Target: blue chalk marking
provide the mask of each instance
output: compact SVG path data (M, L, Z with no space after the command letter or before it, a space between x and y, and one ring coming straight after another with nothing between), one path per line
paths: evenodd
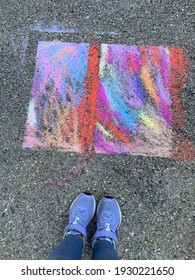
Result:
M125 128L131 131L133 131L136 127L136 126L139 122L136 111L126 105L123 99L120 95L121 90L118 85L116 79L114 82L113 79L107 77L106 79L102 78L101 81L106 93L107 98L108 98L110 103L111 109L118 113L119 117Z

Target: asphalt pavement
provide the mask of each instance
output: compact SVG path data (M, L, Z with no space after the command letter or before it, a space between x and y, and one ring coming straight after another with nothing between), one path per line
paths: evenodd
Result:
M151 1L111 0L105 1L99 0L95 1L27 0L1 0L1 57L2 61L1 82L1 103L0 107L1 123L0 203L1 208L0 251L0 259L46 259L50 252L60 240L70 205L77 195L86 190L92 192L98 201L105 195L111 195L115 197L121 206L122 214L122 222L119 232L118 253L122 259L195 259L195 168L194 161L177 161L168 158L120 155L104 155L96 154L86 158L79 154L54 150L22 150L22 143L24 135L27 110L30 95L29 86L32 81L32 76L27 73L25 67L26 56L31 47L32 37L42 32L54 33L61 32L61 36L68 34L75 34L85 41L95 34L103 36L108 41L112 39L115 43L122 43L127 42L133 45L151 45L184 46L187 50L190 61L190 75L191 79L181 94L186 108L185 131L185 136L193 142L195 129L195 96L195 51L194 20L195 14L194 1L179 0ZM94 231L95 219L90 227L89 241L83 255L83 259L90 259L91 255L90 239Z

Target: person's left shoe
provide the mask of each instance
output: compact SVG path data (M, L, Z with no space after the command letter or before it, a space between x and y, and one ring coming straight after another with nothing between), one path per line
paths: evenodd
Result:
M81 234L84 238L85 241L87 237L87 230L89 222L90 222L94 215L96 207L96 202L94 197L91 193L85 192L81 194L72 202L69 212L69 219L67 224L64 230L63 238L70 234L77 235Z

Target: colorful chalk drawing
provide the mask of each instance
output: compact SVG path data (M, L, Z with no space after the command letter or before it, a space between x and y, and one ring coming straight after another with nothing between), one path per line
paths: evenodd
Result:
M83 43L71 43L56 41L39 41L37 50L36 65L33 81L23 146L25 148L57 148L66 151L73 151L81 153L88 152L107 154L118 154L122 153L134 155L169 157L177 159L190 159L194 151L191 142L176 132L184 125L183 104L179 95L186 83L188 63L184 50L179 47L149 46L132 46L115 44Z

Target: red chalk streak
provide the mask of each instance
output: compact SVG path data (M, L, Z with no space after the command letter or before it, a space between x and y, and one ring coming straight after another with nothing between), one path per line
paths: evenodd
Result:
M67 182L73 178L85 165L91 157L91 153L90 152L86 152L88 153L85 153L81 159L75 167L73 167L71 171L64 177L63 178L56 181L52 184L48 184L47 182L45 185L45 187L54 187L59 186L66 183Z
M87 74L85 80L85 95L79 106L80 118L80 134L81 152L88 150L90 151L94 149L93 143L94 137L95 126L97 122L96 109L97 102L98 96L99 82L98 78L99 68L99 64L101 47L99 43L91 43L90 46L88 60L88 67Z
M172 118L173 126L176 132L172 156L176 160L193 160L195 157L195 148L192 142L185 138L180 131L185 125L185 117L184 104L181 99L179 95L180 92L186 83L187 77L187 69L189 65L189 61L180 47L171 47L170 50L170 57L171 71L170 78L168 86L171 96L173 104L172 111Z
M128 57L128 67L130 72L133 73L138 73L139 69L139 65L137 63L136 59L136 55L134 53L130 53Z
M181 135L177 135L177 139L174 144L175 144L173 155L173 159L176 160L194 160L195 158L195 148L192 142L187 139Z
M185 85L187 77L187 68L189 64L189 62L182 51L182 49L177 47L174 47L170 48L170 59L171 69L170 78L168 86L170 93L171 91L171 96L174 108L173 121L174 125L178 125L182 128L185 124L184 122L185 116L184 109L184 105L179 95L179 94L181 90Z
M161 59L161 54L158 47L156 46L150 46L150 48L152 52L152 56L151 58L153 67L156 68L161 68L161 61L162 57Z
M129 145L131 145L132 144L129 138L124 135L114 124L111 123L113 122L107 122L106 126L112 133L113 131L113 133L116 137Z
M139 49L141 53L141 56L142 66L144 66L148 67L149 63L148 55L147 50L147 48L143 47L144 46L139 46Z

